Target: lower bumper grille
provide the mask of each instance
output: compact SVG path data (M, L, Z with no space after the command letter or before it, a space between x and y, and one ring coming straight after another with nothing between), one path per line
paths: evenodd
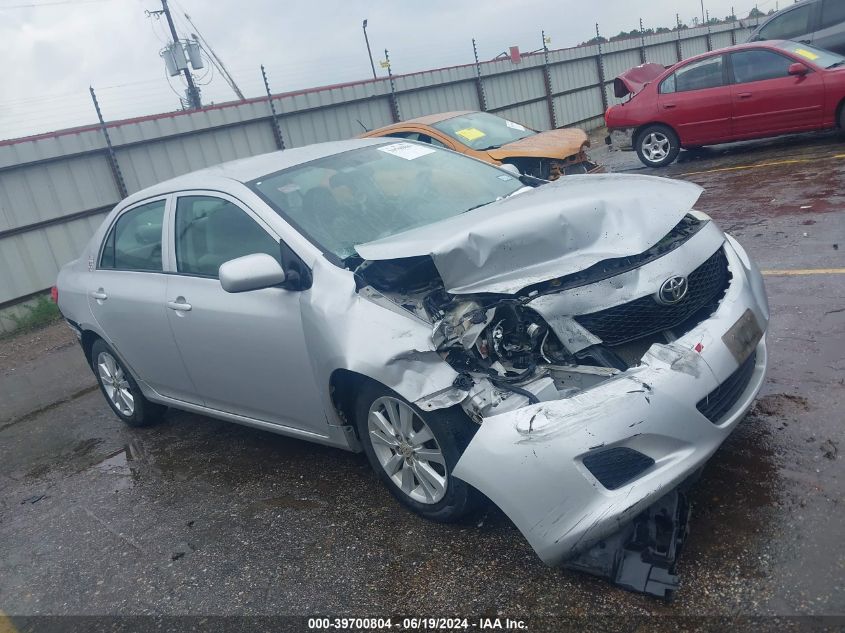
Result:
M574 317L577 322L608 345L614 346L642 338L649 335L674 328L698 316L696 323L712 314L727 289L730 276L724 251L720 249L688 276L688 294L681 302L670 306L658 304L651 295L597 312Z
M603 486L610 490L615 490L634 479L655 463L654 459L628 447L616 447L610 449L588 454L583 459L584 465Z
M736 403L749 384L756 364L756 350L739 368L720 385L703 399L697 403L697 410L715 424L720 423L726 414Z

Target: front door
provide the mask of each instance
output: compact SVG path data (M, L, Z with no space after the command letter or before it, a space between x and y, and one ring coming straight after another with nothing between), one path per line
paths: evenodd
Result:
M169 276L167 286L167 311L170 324L186 366L199 394L210 408L325 435L325 415L305 344L301 320L300 303L308 291L297 291L276 287L235 294L225 292L218 281L218 268L226 261L252 253L266 253L280 260L280 241L249 211L236 200L216 193L191 192L178 196L175 209L174 252L176 273Z
M165 305L167 279L162 266L162 247L166 197L131 207L118 216L108 233L100 252L96 268L90 276L88 291L89 304L94 317L107 337L110 344L129 367L135 377L143 381L162 395L196 403L194 389L180 356L168 322Z
M788 69L796 61L792 58L773 51L761 49L753 49L731 53L731 61L733 80L732 90L733 108L733 127L736 138L750 138L806 130L818 129L823 124L824 84L820 73L811 70L805 75L789 75Z
M659 119L672 127L679 135L682 145L688 146L709 144L731 139L731 98L730 89L726 82L725 61L723 55L715 55L691 63L681 68L661 82L658 99Z

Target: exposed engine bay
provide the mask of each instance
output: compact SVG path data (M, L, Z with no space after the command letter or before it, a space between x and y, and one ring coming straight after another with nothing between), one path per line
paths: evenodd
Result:
M545 401L566 398L635 366L653 342L669 343L711 313L725 286L721 283L700 307L698 303L677 314L673 321L646 328L621 344L610 345L578 321L588 322L590 315L562 314L557 306L544 308L544 300L565 291L586 286L641 267L679 247L706 225L707 221L688 214L661 240L645 252L632 256L605 260L580 272L528 286L515 295L486 294L457 295L446 291L432 259L427 256L364 262L355 270L359 291L378 302L387 301L431 324L433 342L440 355L458 374L453 386L467 394L462 405L471 418L480 423L482 419ZM642 298L657 308L656 300L649 296Z

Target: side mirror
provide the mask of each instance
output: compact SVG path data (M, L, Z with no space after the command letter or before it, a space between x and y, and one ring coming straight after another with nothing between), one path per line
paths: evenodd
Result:
M509 163L504 163L498 166L500 169L507 172L517 178L518 178L522 175L518 168L514 165Z
M222 287L226 292L235 293L250 291L279 285L286 280L286 274L277 260L268 254L262 253L256 253L231 260L222 264L219 269L219 280Z
M809 73L809 68L803 64L799 62L795 62L789 66L788 71L788 75L799 76L803 76Z

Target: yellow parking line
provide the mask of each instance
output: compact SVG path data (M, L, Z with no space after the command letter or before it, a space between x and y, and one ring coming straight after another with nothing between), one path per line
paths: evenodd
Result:
M10 618L0 609L0 633L18 633Z
M763 275L770 276L797 276L816 275L845 274L845 268L821 268L819 269L789 269L781 270L773 269L761 271Z
M816 162L826 157L815 157L817 158L797 159L793 159L778 161L774 161L749 165L718 168L708 170L679 174L679 176L689 176L703 174L752 169L784 165ZM845 154L839 154L828 157L834 159L845 159Z

